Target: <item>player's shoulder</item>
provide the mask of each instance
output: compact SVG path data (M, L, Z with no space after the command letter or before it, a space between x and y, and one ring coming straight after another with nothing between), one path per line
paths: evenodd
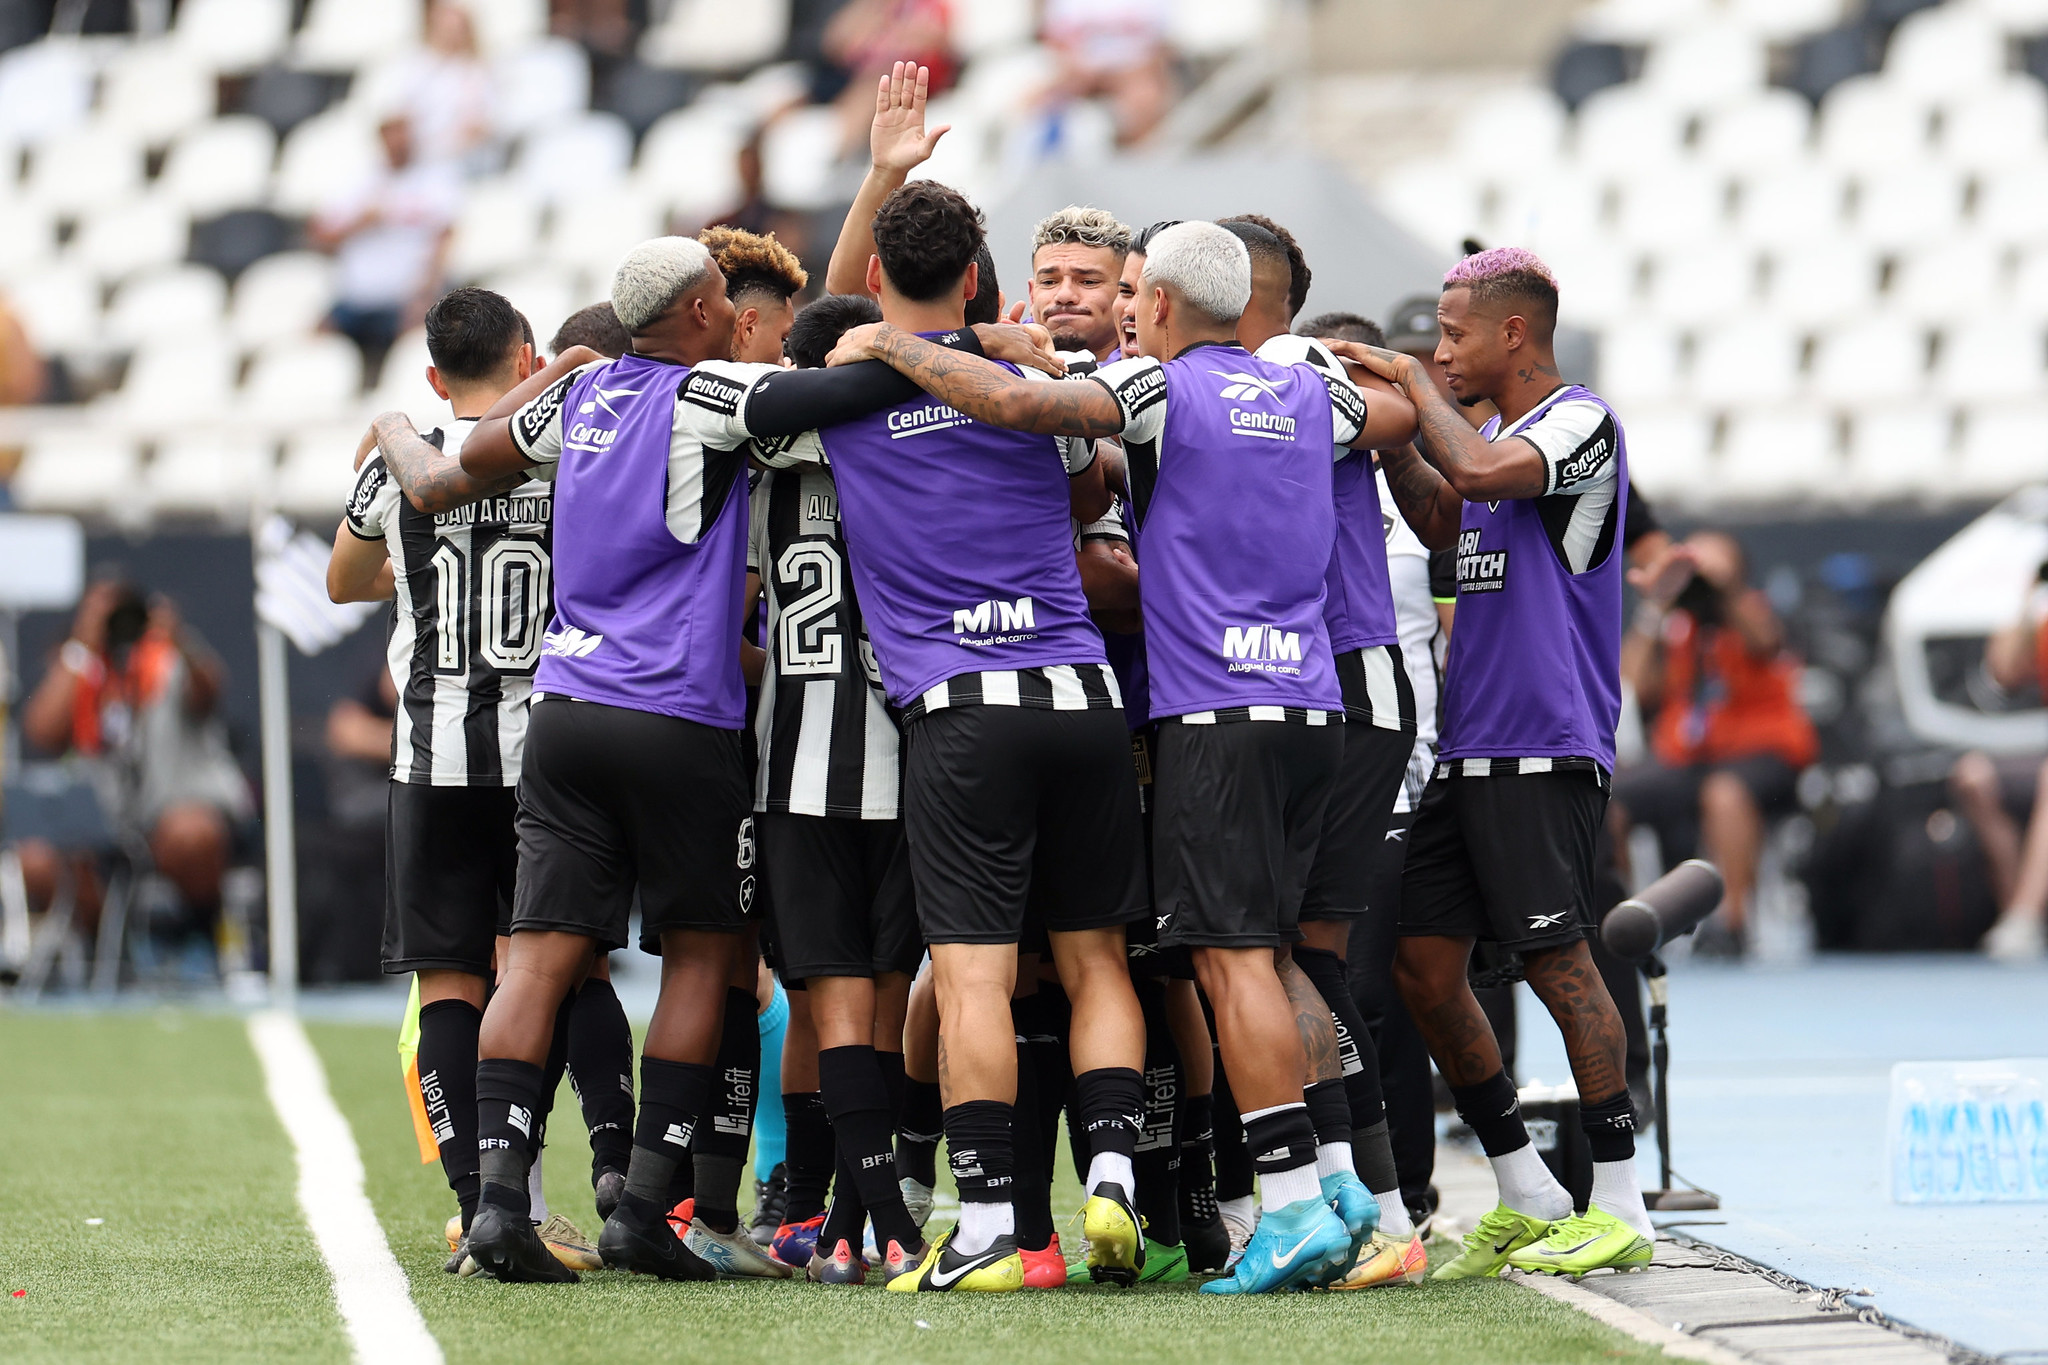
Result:
M750 392L763 387L770 377L784 373L781 367L764 363L706 360L692 366L678 393L678 406L693 407L726 418L737 416Z
M1090 377L1109 388L1127 414L1134 415L1164 400L1166 396L1165 366L1155 357L1133 356L1098 366Z
M1344 372L1342 364L1330 349L1317 338L1281 333L1270 338L1253 353L1256 358L1271 364L1285 365L1308 364L1325 371L1342 376Z

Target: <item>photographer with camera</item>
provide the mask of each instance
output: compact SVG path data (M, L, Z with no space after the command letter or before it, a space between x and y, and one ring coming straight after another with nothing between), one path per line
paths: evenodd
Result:
M1817 734L1797 698L1798 661L1786 651L1782 625L1764 593L1747 584L1743 551L1732 536L1700 530L1673 549L1667 571L1689 564L1691 576L1667 607L1654 593L1646 595L1622 644L1622 669L1650 722L1651 761L1616 775L1609 817L1618 847L1625 848L1629 826L1640 823L1656 829L1666 866L1697 853L1718 865L1726 879L1726 900L1715 917L1697 931L1697 952L1740 957L1744 947L1747 909L1768 818L1794 809L1798 775L1818 754ZM1677 572L1660 572L1662 582L1680 580Z

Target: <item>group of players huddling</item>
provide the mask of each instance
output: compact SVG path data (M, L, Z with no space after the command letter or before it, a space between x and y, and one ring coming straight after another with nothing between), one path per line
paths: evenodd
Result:
M599 1264L678 1280L757 1275L928 1291L1000 1291L1068 1282L1049 1197L1061 1109L1086 1197L1080 1274L1121 1285L1212 1272L1204 1293L1417 1283L1427 1258L1398 1177L1370 1019L1406 1007L1498 1175L1500 1199L1437 1278L1647 1265L1654 1237L1636 1181L1621 1022L1585 944L1617 716L1627 453L1613 412L1555 368L1556 281L1524 251L1472 255L1447 275L1438 310L1448 402L1425 367L1346 314L1291 332L1309 277L1293 237L1260 216L1129 229L1104 210L1067 208L1039 225L1025 322L1004 322L979 212L943 184L905 181L945 130L924 127L925 71L900 63L878 88L873 165L833 255L824 298L793 312L806 272L775 240L729 229L644 242L617 267L610 301L572 317L543 365L525 320L497 294L457 289L429 313L430 379L456 420L426 435L389 413L366 436L329 574L336 598L396 598L389 662L400 693L391 791L386 970L418 973L420 1099L458 1203L449 1270L506 1280L566 1281ZM1479 938L1514 952L1566 1037L1596 1172L1581 1212L1533 1148L1466 966ZM755 1097L757 954L800 1001L782 1058L789 1155L778 1220L750 1230L735 1210ZM601 1233L591 1248L547 1213L535 1173L551 1099L566 1068L590 1128ZM605 965L635 916L662 980L639 1060ZM1423 547L1456 552L1456 623L1440 690L1421 571ZM926 1239L941 1131L961 1206L956 1227ZM1498 411L1476 430L1458 404Z

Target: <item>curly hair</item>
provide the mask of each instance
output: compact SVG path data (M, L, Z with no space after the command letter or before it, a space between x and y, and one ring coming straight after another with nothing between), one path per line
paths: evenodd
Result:
M1497 305L1526 310L1522 313L1546 337L1555 327L1560 290L1554 273L1537 255L1522 248L1494 248L1464 257L1444 275L1444 289L1467 287L1472 303L1485 307Z
M1132 230L1108 211L1090 206L1070 205L1039 221L1035 230L1032 249L1034 257L1038 250L1049 245L1072 244L1093 248L1108 248L1121 262L1131 249Z
M1234 224L1249 224L1265 231L1275 238L1282 252L1289 275L1288 312L1291 319L1304 305L1312 283L1312 274L1300 244L1287 229L1262 214L1249 213L1218 220L1219 225L1229 228ZM1246 242L1256 260L1261 254L1257 246Z
M809 275L798 259L770 233L763 235L728 226L715 226L704 229L697 238L708 248L726 279L726 296L736 304L749 295L765 295L778 300L787 300L805 288Z
M873 234L882 269L895 290L914 303L937 300L960 281L986 240L984 215L959 192L934 181L919 180L902 185L883 202L872 223Z

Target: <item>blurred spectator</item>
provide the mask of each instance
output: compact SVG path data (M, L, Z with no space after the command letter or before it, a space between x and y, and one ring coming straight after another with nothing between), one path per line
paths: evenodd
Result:
M411 129L415 155L420 162L454 164L470 175L486 170L492 132L493 92L489 69L480 58L470 10L453 0L435 0L426 10L424 47L400 57L374 74L369 106L407 118Z
M618 58L630 53L644 24L646 6L629 0L550 0L550 29L555 35L571 39L598 56Z
M1119 145L1128 146L1141 142L1158 125L1173 100L1173 84L1166 33L1171 11L1169 0L1045 0L1043 20L1043 36L1059 58L1059 77L1051 97L1058 102L1100 97L1109 101Z
M338 825L383 830L388 800L397 693L388 668L381 661L355 694L338 699L329 710L326 722L328 812L331 820Z
M23 405L34 402L43 395L45 381L43 366L19 321L4 299L0 297L0 407ZM0 511L12 504L5 486L19 465L23 451L17 446L0 442Z
M1952 772L1949 784L1957 804L1976 830L2001 915L1981 943L1986 955L2005 960L2035 960L2044 954L2044 923L2048 923L2048 763L2035 756L1994 757L1975 750L1960 757ZM2048 644L2048 631L2041 630L2044 589L2036 586L2033 602L2023 618L1999 631L1986 642L1984 676L2000 693L2016 693L2031 684L2048 692L2048 672L2040 653Z
M231 753L216 708L225 679L219 660L183 622L168 597L147 601L139 587L118 577L103 577L89 588L77 611L72 631L21 712L24 741L50 755L74 755L85 763L116 829L146 844L155 869L176 891L192 927L210 926L217 911L235 823L252 814L247 782ZM61 854L32 840L20 849L31 905L46 908L57 886ZM87 926L97 918L102 894L92 868L76 863L80 919Z
M1746 585L1744 554L1733 537L1705 530L1688 538L1675 554L1695 572L1668 612L1647 597L1623 644L1622 671L1651 722L1651 762L1615 775L1611 814L1617 845L1625 849L1628 826L1642 823L1655 829L1667 865L1702 850L1726 878L1726 899L1717 919L1700 928L1699 951L1739 956L1767 818L1794 810L1798 775L1819 753L1816 732L1796 697L1798 663L1785 651L1784 630L1764 593Z
M308 227L314 244L337 255L337 301L329 318L332 326L355 341L363 351L367 373L374 376L399 331L419 323L438 290L451 226L460 206L462 190L459 174L449 165L417 158L409 120L394 115L379 125L386 165L338 193Z
M929 92L935 96L952 84L959 66L950 47L947 0L850 0L826 23L821 47L827 59L846 74L846 83L837 101L849 148L866 134L874 115L877 80L901 59L930 69Z

